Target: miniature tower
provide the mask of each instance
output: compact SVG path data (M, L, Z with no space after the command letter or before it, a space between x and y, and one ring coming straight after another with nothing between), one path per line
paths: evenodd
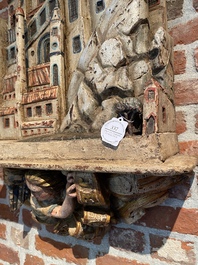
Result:
M26 91L27 83L26 76L26 72L25 53L25 47L24 28L24 12L22 8L20 7L19 6L16 10L16 37L17 63L17 72L16 91L16 98L21 99L22 93Z
M59 120L62 120L65 114L65 97L66 99L65 92L65 74L64 69L65 71L64 56L64 46L63 21L60 9L57 3L56 2L56 6L54 9L53 14L50 25L50 79L50 86L57 86L59 87L58 94L58 99L60 106Z
M17 112L15 115L15 119L18 125L22 124L23 118L23 109L21 104L22 98L23 93L26 91L27 85L26 71L25 50L25 41L24 32L25 34L24 27L24 13L23 9L19 6L16 10L16 45L17 57L16 55L17 61L17 79L15 84L16 102L16 108ZM19 138L21 134L19 129L19 131Z

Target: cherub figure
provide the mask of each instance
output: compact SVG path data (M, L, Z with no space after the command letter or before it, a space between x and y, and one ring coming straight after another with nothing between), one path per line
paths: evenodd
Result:
M90 191L89 187L80 188L80 180L84 177L83 173L70 172L66 171L62 172L58 171L36 170L30 170L26 171L18 169L5 169L4 174L5 181L8 185L10 204L10 208L14 211L20 208L20 207L28 197L27 195L29 192L30 196L29 201L31 206L33 218L42 223L52 225L52 230L58 234L76 236L74 237L90 240L104 235L111 217L98 207L98 198L101 197L101 193L95 194L97 186L93 186L91 179L87 186L91 185L91 194L88 196L93 196L93 199L90 198L91 204L97 200L96 209L96 213L94 208L90 208L89 200L84 200L84 191L87 198L87 189ZM91 177L90 173L85 176ZM84 180L82 184L86 184ZM88 203L88 209L86 206Z
M43 223L52 224L57 223L57 218L64 219L72 215L75 208L76 202L76 194L74 180L70 172L66 177L60 172L56 171L47 172L49 171L34 170L30 170L25 174L25 178L26 184L29 189L31 193L30 202L33 214L38 221Z

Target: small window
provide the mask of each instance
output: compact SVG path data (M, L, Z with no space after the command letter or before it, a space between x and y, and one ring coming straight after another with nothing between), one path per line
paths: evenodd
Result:
M10 119L9 118L5 118L4 121L4 128L9 128L10 126Z
M50 61L50 38L49 34L47 34L43 36L40 40L38 46L38 60L39 64L42 63L46 63Z
M49 62L50 60L50 39L46 39L48 40L44 41L43 47L44 49L44 62Z
M32 21L34 22L30 25L30 35L31 37L36 33L37 29L36 25L36 21Z
M166 123L166 108L164 107L162 107L162 119L163 123Z
M75 21L78 17L78 0L68 0L69 14L69 21L71 22Z
M96 4L96 13L98 13L104 10L105 9L105 5L103 0L99 1L97 1Z
M80 35L79 35L75 37L74 36L72 45L73 47L73 53L76 54L74 53L79 53L81 50L81 44Z
M15 47L12 47L10 50L10 59L14 59L15 57Z
M58 28L57 27L53 27L52 30L51 35L53 36L57 36L58 34Z
M148 100L151 101L155 100L155 91L151 90L149 90L148 93Z
M27 117L32 117L32 109L33 108L29 107L26 109L26 113Z
M59 85L58 78L58 67L56 63L54 66L53 64L53 85L55 86Z
M146 132L146 134L151 134L155 132L155 118L152 116L151 115L147 121Z
M44 8L43 10L40 14L40 25L43 25L45 23L46 19L46 12Z
M48 103L47 105L46 103L46 114L49 115L53 113L52 103Z
M41 106L36 106L35 111L36 109L36 116L41 116L42 114L42 110Z

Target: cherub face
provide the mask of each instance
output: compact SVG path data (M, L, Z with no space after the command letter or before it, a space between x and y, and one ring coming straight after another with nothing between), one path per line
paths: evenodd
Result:
M26 180L26 183L31 192L32 196L33 196L39 201L49 200L49 199L53 198L53 192L49 190L45 189L43 189L43 188L32 184Z

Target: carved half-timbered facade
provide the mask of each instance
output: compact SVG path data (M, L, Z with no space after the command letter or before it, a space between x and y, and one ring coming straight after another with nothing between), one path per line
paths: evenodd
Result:
M113 15L117 7L111 0L87 0L83 1L75 0L28 0L24 1L14 0L8 0L8 26L6 31L7 43L1 41L1 47L7 49L7 54L2 61L1 72L1 83L0 87L2 96L0 106L0 139L15 139L46 134L53 134L64 130L68 127L82 127L86 130L99 130L104 122L103 116L109 118L117 113L113 112L115 101L112 97L121 93L121 97L136 97L143 106L143 117L137 134L150 134L158 132L174 132L175 125L172 83L173 75L171 62L172 58L171 51L171 40L166 31L166 20L162 15L165 11L165 1L153 1L143 2L139 8L138 1L133 1L132 7L138 10L134 15L134 27L128 33L128 23L125 31L117 31L118 25ZM155 35L154 40L148 45L148 39ZM103 106L107 100L110 102L107 108ZM168 64L163 60L168 56ZM120 19L125 20L124 14ZM106 34L107 29L111 34ZM111 60L116 59L116 64Z
M1 46L7 50L7 58L5 57L3 61L6 65L1 82L2 97L0 109L0 139L15 139L37 135L58 132L62 120L66 113L67 107L66 96L67 88L80 56L93 30L109 1L87 1L69 0L65 1L49 0L28 0L24 1L12 0L8 0L8 26L6 34L7 43L1 43Z

